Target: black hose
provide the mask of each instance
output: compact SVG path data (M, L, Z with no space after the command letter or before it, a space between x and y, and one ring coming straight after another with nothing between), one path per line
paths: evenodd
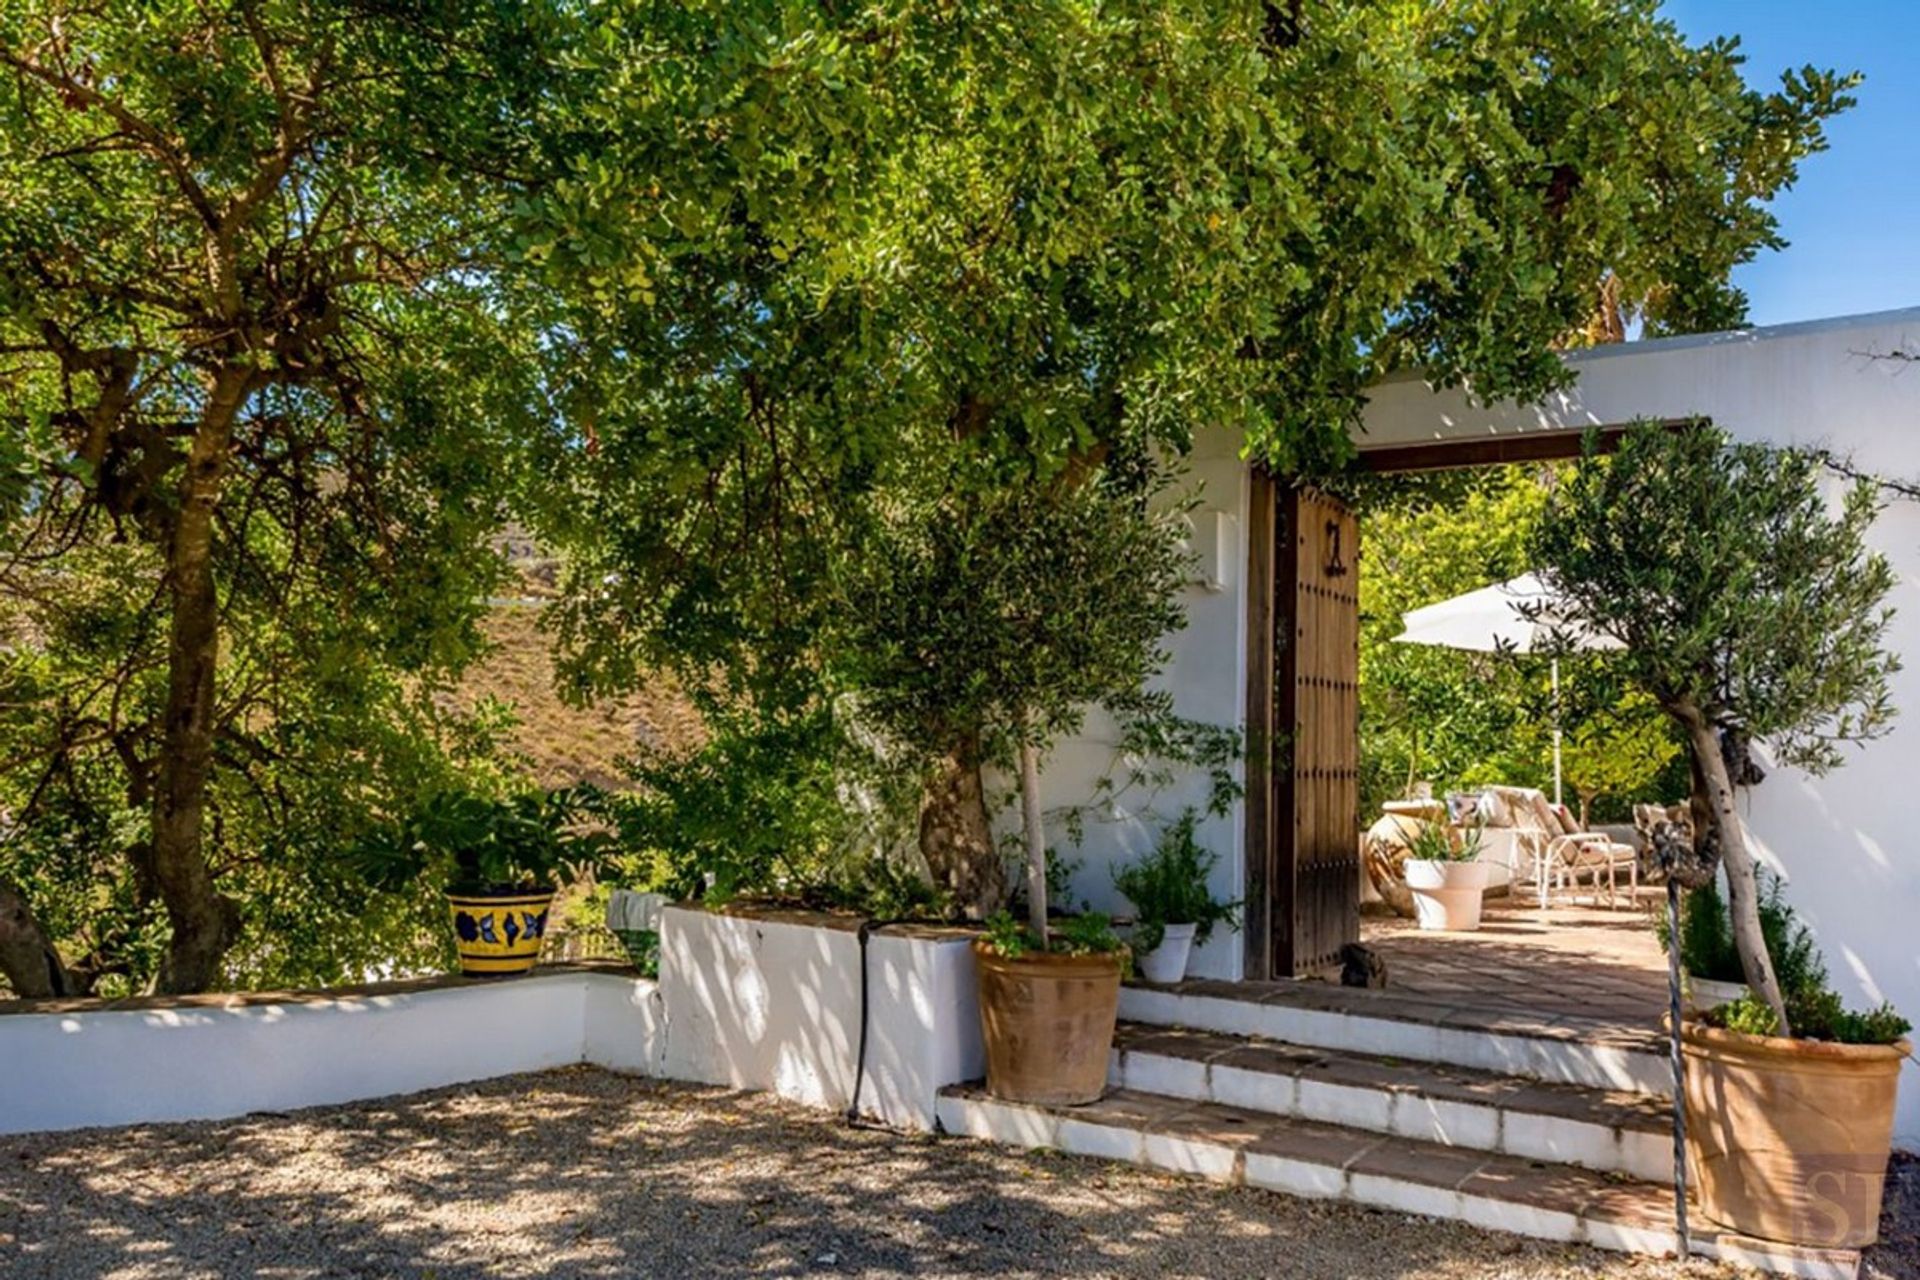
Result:
M886 1128L861 1121L859 1111L859 1101L863 1085L868 1041L870 1004L868 962L869 940L874 933L897 925L916 922L914 917L863 920L857 932L860 955L860 1017L855 1079L845 1120L850 1127Z

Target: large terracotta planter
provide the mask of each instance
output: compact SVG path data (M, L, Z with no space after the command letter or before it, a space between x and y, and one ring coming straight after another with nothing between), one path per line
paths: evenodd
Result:
M512 976L529 972L538 960L555 891L549 888L524 891L447 892L446 896L454 928L462 973L468 976L489 977Z
M1050 1105L1076 1105L1095 1101L1104 1093L1121 981L1121 961L1117 955L1075 956L1036 953L1016 958L1002 957L977 941L973 948L986 1053L988 1093L1005 1100Z
M1419 928L1426 930L1471 931L1480 927L1483 901L1492 869L1489 864L1476 861L1444 861L1424 859L1407 859L1402 872L1412 897Z
M1910 1045L1852 1045L1745 1035L1689 1021L1682 1024L1688 1145L1702 1211L1712 1221L1746 1235L1807 1246L1857 1248L1875 1241L1890 1148L1898 1076Z

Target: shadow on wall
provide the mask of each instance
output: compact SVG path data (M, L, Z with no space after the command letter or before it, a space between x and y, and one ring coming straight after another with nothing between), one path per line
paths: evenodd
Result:
M670 908L663 923L661 996L668 1014L664 1073L672 1078L766 1090L811 1106L844 1111L851 1100L860 1045L862 956L858 936L845 919L823 926L818 919L719 914L691 908ZM931 1129L935 1096L945 1084L978 1077L984 1071L971 960L966 937L886 933L873 934L865 961L868 978L866 1071L860 1099L862 1111L901 1127Z
M1787 879L1787 897L1812 929L1827 958L1835 988L1854 1007L1887 1001L1920 1024L1920 946L1914 941L1920 924L1920 810L1913 786L1920 751L1920 577L1909 567L1920 549L1920 503L1889 504L1874 527L1870 540L1903 569L1891 600L1896 613L1887 641L1894 652L1907 656L1908 666L1894 677L1892 694L1900 714L1890 735L1850 753L1844 766L1819 779L1789 769L1772 769L1768 779L1746 793L1748 823L1764 858ZM1920 1151L1920 1067L1910 1060L1902 1076L1895 1127L1897 1144Z

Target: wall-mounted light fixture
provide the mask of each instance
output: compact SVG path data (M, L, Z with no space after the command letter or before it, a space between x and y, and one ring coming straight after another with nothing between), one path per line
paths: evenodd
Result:
M1234 567L1238 551L1237 518L1228 512L1203 509L1197 509L1184 516L1187 529L1184 545L1192 558L1189 581L1211 592L1223 592L1234 583Z

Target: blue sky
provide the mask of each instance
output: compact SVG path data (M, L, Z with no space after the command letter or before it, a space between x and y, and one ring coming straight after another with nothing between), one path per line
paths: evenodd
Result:
M1857 106L1830 125L1831 149L1803 163L1799 185L1774 204L1790 247L1761 257L1738 272L1734 280L1749 293L1751 321L1767 324L1920 305L1920 3L1915 0L1667 0L1662 9L1696 42L1724 33L1741 35L1748 81L1757 87L1772 87L1783 68L1808 64L1865 73Z

